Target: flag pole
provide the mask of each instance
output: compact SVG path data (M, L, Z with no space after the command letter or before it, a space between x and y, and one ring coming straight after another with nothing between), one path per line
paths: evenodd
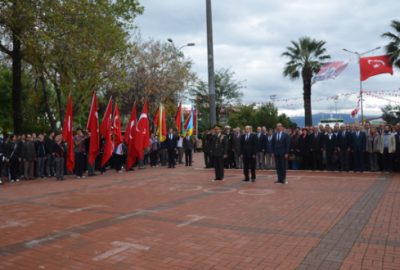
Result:
M358 56L358 60L360 77L360 101L361 119L361 123L364 124L364 120L363 103L363 93L362 88L361 71L361 66L360 64L361 56L379 49L382 48L379 46L375 48L364 52L363 53L359 53L356 51L351 51L344 48L342 49L345 51L354 54Z

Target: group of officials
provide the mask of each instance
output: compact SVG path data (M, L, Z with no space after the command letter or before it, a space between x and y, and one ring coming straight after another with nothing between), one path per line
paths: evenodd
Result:
M215 169L215 177L213 181L224 181L224 167L225 161L229 158L228 154L229 146L229 133L222 133L222 128L217 124L213 129L213 133L205 139L206 150L205 155L206 166L208 161ZM237 153L243 167L244 178L242 182L256 182L256 168L257 154L259 147L258 141L259 139L258 134L253 133L251 126L246 126L244 133L237 137L240 144L239 150ZM286 175L286 161L288 157L290 146L290 139L287 133L284 132L284 128L281 123L278 123L274 134L270 136L271 146L271 150L274 158L277 175L277 179L274 183L287 184Z

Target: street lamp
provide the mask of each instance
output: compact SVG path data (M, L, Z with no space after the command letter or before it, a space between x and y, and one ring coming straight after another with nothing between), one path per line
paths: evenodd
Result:
M364 122L363 104L363 94L362 89L361 72L360 59L362 55L364 55L379 49L382 48L379 46L375 48L364 52L363 53L359 53L356 51L351 51L347 49L343 48L343 50L349 53L351 53L357 55L358 59L359 66L360 72L360 102L361 116L361 120L363 124Z
M177 51L179 51L183 48L187 46L195 46L195 43L191 42L192 43L187 43L177 48ZM175 44L172 38L168 38L167 41L169 42L176 48Z

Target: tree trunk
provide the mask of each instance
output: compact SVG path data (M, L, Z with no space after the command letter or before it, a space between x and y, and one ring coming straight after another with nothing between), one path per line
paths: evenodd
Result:
M64 109L62 104L62 100L61 96L62 96L60 87L59 86L57 82L57 80L56 75L53 82L56 94L57 104L59 113L59 117L61 125L63 124L64 116Z
M46 86L46 81L43 75L39 77L41 78L40 79L42 88L43 100L47 116L48 116L52 131L55 131L56 129L56 122L51 111L47 93Z
M313 125L312 118L311 97L311 86L312 74L312 70L306 66L305 66L302 71L303 85L303 98L304 102L305 120L305 126L311 126Z
M21 43L19 39L19 31L15 31L12 36L13 47L12 54L11 59L12 57L12 100L13 118L14 134L21 134L23 125L22 111L21 102L22 84L21 80L22 68L22 62Z

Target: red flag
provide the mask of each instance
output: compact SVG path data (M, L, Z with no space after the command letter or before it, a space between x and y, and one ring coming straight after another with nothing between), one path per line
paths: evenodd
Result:
M110 97L105 113L103 119L100 129L100 131L102 135L105 140L104 151L101 163L101 166L104 166L108 161L111 157L114 150L114 147L112 139L112 97Z
M98 116L98 107L96 94L94 91L93 93L90 110L87 125L87 129L90 133L89 155L88 159L88 163L93 166L96 158L99 153L99 137Z
M381 55L383 56L365 57L360 58L360 77L361 81L364 81L370 77L373 76L384 73L388 73L393 74L393 69L392 65L390 61L390 57L386 55Z
M138 120L137 124L135 128L135 135L134 146L137 156L139 160L143 159L145 147L146 149L149 145L149 130L148 109L148 101L146 97L146 101L143 107L142 112Z
M180 134L182 133L182 105L180 101L175 117L175 125L177 129L179 135Z
M72 103L72 98L70 95L68 98L68 102L67 109L63 125L63 137L64 139L67 143L67 157L66 164L67 170L72 173L75 165L74 150L73 126Z
M127 143L128 147L127 167L127 171L128 170L133 166L136 161L137 156L136 155L134 140L136 126L137 116L136 107L136 103L135 103L132 109L131 116L126 129L125 138L125 142Z
M119 110L117 101L115 104L113 121L114 139L114 145L117 146L121 143L123 142L123 140L121 130L121 123Z
M159 121L160 115L159 116L160 107L160 105L157 109L157 110L153 119L154 125L157 126L159 125Z

